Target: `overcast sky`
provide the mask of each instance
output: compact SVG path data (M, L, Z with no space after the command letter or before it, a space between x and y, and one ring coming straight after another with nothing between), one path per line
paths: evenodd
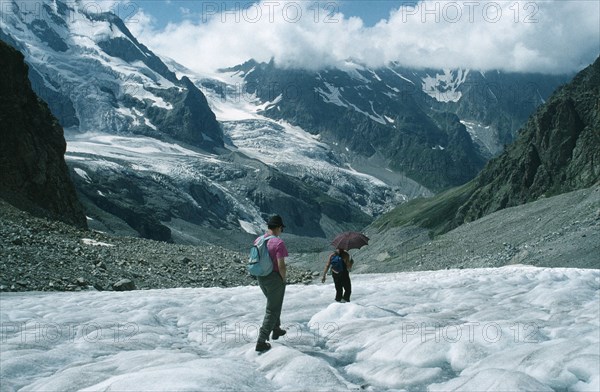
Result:
M257 2L168 0L138 2L139 7L125 18L128 26L140 41L159 54L167 56L198 72L211 72L218 68L232 66L253 58L259 61L269 61L272 57L279 66L312 69L333 66L349 58L376 68L395 60L406 66L441 68L467 67L473 69L557 73L578 71L593 62L600 53L600 2L592 0L548 1L411 1L295 1L265 0Z

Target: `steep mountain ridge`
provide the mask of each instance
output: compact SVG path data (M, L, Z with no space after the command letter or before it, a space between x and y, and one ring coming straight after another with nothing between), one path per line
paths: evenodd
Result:
M4 77L0 79L0 167L0 196L22 208L56 218L80 227L87 227L86 218L79 202L64 159L66 145L62 129L46 104L35 95L28 79L28 68L19 52L0 41L0 64Z
M474 220L490 212L510 206L522 204L546 196L559 194L592 186L600 180L600 109L597 104L600 100L600 59L581 72L568 84L558 90L535 114L524 127L515 143L503 154L490 162L483 172L476 179L477 190L469 200L459 211L456 223Z
M375 224L379 228L410 224L414 224L431 229L436 233L443 233L466 222L470 222L495 211L533 201L540 198L586 188L598 183L600 179L600 111L598 104L600 98L600 58L591 65L576 75L570 83L558 89L545 104L540 107L519 133L517 140L500 155L489 162L476 179L459 188L453 189L428 200L422 199L410 202L381 217Z
M422 71L426 76L422 78L424 82L424 91L431 86L431 94L439 108L456 114L478 144L483 144L484 152L491 154L489 158L502 152L505 146L511 143L516 139L519 130L540 105L544 103L557 87L572 79L576 73L564 75L548 75L533 73L510 73L497 71L479 72L458 70L445 70L441 73L433 70Z

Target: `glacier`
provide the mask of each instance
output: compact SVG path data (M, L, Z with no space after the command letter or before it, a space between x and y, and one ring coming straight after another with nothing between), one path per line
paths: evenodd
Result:
M450 391L459 390L548 390L597 391L600 387L600 272L596 270L538 268L516 265L497 269L455 270L353 276L353 302L342 304L333 302L334 289L331 283L288 286L281 321L289 333L276 341L270 351L259 356L254 350L257 333L264 311L265 298L258 287L153 290L129 292L37 293L0 293L1 317L0 375L3 390L119 391L286 390Z

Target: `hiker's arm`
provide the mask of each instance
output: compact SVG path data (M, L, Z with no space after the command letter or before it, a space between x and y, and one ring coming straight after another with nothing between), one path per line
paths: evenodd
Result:
M325 267L322 279L322 283L324 283L325 282L327 273L330 267L331 261L331 259L329 259Z
M284 282L286 279L286 267L285 260L284 258L280 258L279 260L278 258L279 275L280 274Z

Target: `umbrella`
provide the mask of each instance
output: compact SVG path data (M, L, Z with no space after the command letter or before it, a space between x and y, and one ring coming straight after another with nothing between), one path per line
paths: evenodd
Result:
M331 244L336 248L341 249L347 250L354 249L359 249L363 246L368 244L369 238L363 234L358 232L344 232L335 237Z

